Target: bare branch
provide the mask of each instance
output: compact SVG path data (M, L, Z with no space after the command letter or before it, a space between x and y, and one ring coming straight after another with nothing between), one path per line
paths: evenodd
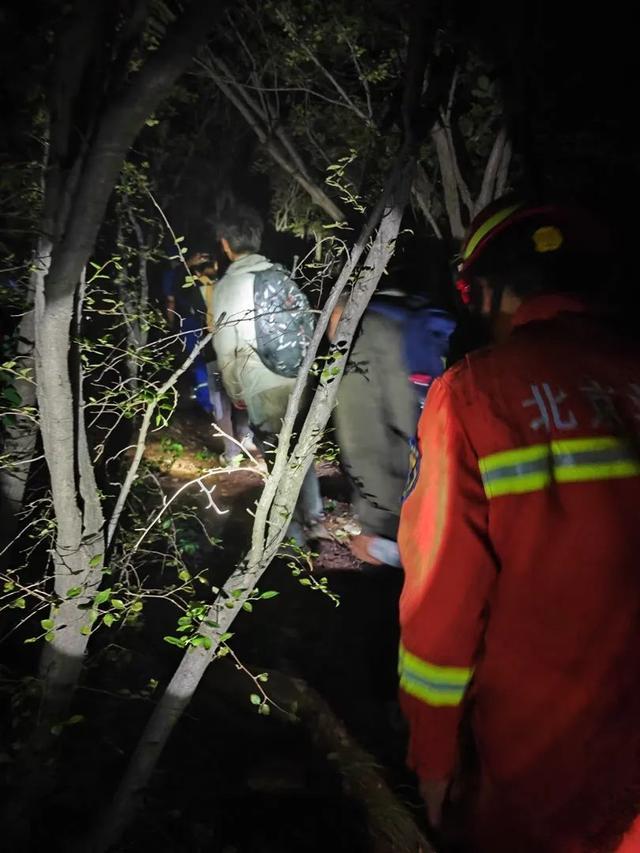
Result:
M422 165L418 163L416 171L416 175L412 187L412 194L416 201L425 219L431 226L437 238L442 240L442 233L431 211L430 200L432 189L430 182Z
M273 159L304 188L314 202L329 215L333 222L344 222L345 218L343 213L318 184L306 177L278 146L273 139L269 137L266 130L261 124L254 110L253 102L238 94L238 88L230 83L220 75L212 64L200 63L228 99L239 111L254 131L262 144Z
M187 359L159 388L156 396L148 405L142 420L137 442L135 454L118 497L111 517L109 521L107 535L107 548L111 545L123 509L136 476L144 454L146 439L153 415L162 396L174 386L181 375L187 371L202 350L212 339L215 330L206 334L196 345Z
M370 122L373 122L373 112L370 87L359 61L356 50L349 39L345 35L345 41L348 45L353 62L359 79L364 89L368 115Z

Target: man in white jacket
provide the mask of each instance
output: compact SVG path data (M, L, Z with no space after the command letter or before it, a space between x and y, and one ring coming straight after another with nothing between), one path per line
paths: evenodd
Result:
M231 262L226 273L216 285L213 298L213 319L218 328L213 337L219 368L226 391L236 407L247 409L255 440L264 452L268 462L275 446L295 379L279 375L265 366L258 352L255 318L254 279L256 273L271 268L273 263L259 253L263 226L257 211L241 206L217 225L217 235L223 250ZM303 526L316 530L324 512L317 477L312 467L306 477L288 534L300 544L305 542Z

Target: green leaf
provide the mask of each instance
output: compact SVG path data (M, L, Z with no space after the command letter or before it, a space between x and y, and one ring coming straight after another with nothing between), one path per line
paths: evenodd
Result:
M266 673L262 673L257 676L258 681L263 682L263 683L268 681L269 677L270 676Z
M78 597L82 592L82 588L80 587L74 587L70 589L69 589L67 593L67 599L72 599Z
M302 585L309 586L311 585L311 580L308 578L301 578L298 582Z
M183 647L183 643L182 638L179 638L171 636L166 636L162 639L169 644L174 645L179 647Z
M251 613L253 610L253 605L249 602L248 601L243 603L242 608L245 611Z
M270 714L270 707L268 704L264 703L258 708L258 713L261 715L265 715L265 716Z
M99 554L90 559L89 566L92 568L102 564L103 560L103 554Z
M123 601L119 599L112 599L111 601L111 605L116 609L121 610L125 608L125 605Z
M259 695L254 693L250 695L250 701L252 704L257 706L262 704L262 697Z
M205 650L209 650L212 648L213 644L212 639L204 635L203 640L203 644L202 644L205 649Z
M48 642L52 642L55 637L55 633L51 631L52 632L47 632L44 637L45 641Z
M11 607L19 609L25 609L26 607L26 601L24 597L21 597L12 602Z
M81 635L86 636L88 636L91 632L91 627L86 625L81 627L80 631Z
M49 631L53 629L54 627L54 621L48 618L40 621L40 625L45 631Z
M131 611L135 613L138 613L142 611L143 607L143 602L139 601L135 601L132 605L131 607Z
M263 593L260 595L260 599L263 600L271 599L279 595L279 591L270 590L272 591L267 591Z
M25 639L24 642L26 644L30 644L34 643L39 639L36 637L30 637L32 638Z
M178 578L183 581L188 581L191 579L191 575L189 571L185 570L181 570L178 575Z
M111 588L108 588L99 592L96 596L94 600L94 605L98 606L99 605L104 603L108 601L111 596L112 591Z
M114 614L108 613L104 615L103 619L103 623L106 627L110 627L114 624L115 620L116 622Z
M3 586L3 591L6 592L12 592L15 587L15 585L13 581L6 581Z
M84 722L85 719L83 715L79 714L72 715L67 721L65 725L76 725L80 723Z
M226 642L234 636L234 634L232 633L225 633L220 637L220 642L222 643Z
M3 390L2 394L5 400L12 405L16 406L20 406L22 402L22 399L18 392L10 385Z

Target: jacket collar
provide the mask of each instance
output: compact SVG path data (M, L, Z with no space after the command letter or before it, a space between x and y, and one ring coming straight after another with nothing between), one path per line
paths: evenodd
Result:
M513 316L511 326L513 328L533 322L538 321L550 320L563 313L583 314L589 312L589 308L585 301L577 295L565 293L551 293L535 296L522 303Z
M249 253L238 258L229 265L227 272L234 274L238 272L250 271L257 267L271 264L266 257L257 253Z

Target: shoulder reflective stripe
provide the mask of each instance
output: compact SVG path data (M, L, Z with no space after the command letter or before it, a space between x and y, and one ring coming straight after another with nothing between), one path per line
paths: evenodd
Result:
M594 436L596 437L559 440L544 444L520 448L489 455L478 460L486 495L491 498L509 494L520 494L543 489L554 481L559 483L582 482L593 480L618 479L640 475L640 458L632 445L623 439L611 436Z
M491 230L499 225L503 222L522 205L515 205L499 211L491 217L485 221L471 237L466 245L463 256L463 260L467 260L471 255L483 238L488 235Z
M460 704L473 673L473 669L460 667L441 667L423 660L408 652L401 645L399 657L400 686L407 693L430 705L439 706L455 706Z

